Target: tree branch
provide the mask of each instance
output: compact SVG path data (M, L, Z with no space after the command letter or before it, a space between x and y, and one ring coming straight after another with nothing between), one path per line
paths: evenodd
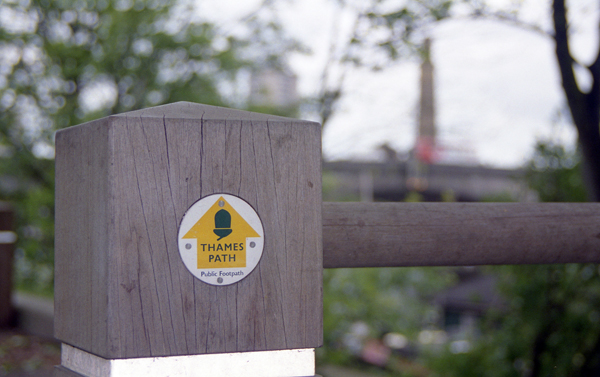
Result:
M593 81L591 89L588 96L588 103L589 111L593 113L598 111L600 107L600 48L594 61L591 65L587 67L592 76ZM596 114L596 121L595 130L593 126L588 132L594 132L598 133L598 122L600 122L600 115ZM600 37L600 23L597 29Z
M553 0L553 18L555 30L556 55L562 80L562 84L572 116L573 121L578 131L579 141L583 155L584 171L584 176L590 201L600 201L600 133L599 129L600 117L600 64L597 58L590 68L593 79L592 89L586 94L580 91L577 85L573 69L574 60L569 50L568 31L566 16L565 0Z
M485 12L481 11L467 17L468 18L497 20L502 22L519 28L524 30L531 31L544 36L548 37L552 37L553 35L538 25L522 21L504 12Z
M573 119L578 129L585 121L581 118L585 111L582 107L585 103L584 99L585 95L578 88L573 68L574 60L569 51L568 30L565 4L564 0L553 0L553 17L555 33L554 38L556 44L555 49L564 91L572 114Z

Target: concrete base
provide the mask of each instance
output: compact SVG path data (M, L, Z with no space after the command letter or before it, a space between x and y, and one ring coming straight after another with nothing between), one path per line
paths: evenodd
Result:
M72 371L62 366L55 366L54 371L54 377L87 377Z
M63 343L62 347L61 366L55 370L55 376L120 377L134 377L138 376L149 377L183 376L206 377L228 377L233 376L256 377L302 377L315 376L315 354L314 349L302 349L271 351L230 353L146 358L120 359L105 359Z

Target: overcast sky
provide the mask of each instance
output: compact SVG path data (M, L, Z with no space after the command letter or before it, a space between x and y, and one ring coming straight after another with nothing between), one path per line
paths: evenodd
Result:
M495 21L477 20L460 17L438 23L424 32L433 41L432 52L435 80L436 116L440 144L449 162L466 161L497 167L518 167L530 157L536 141L552 139L573 148L576 136L573 126L556 116L564 104L551 38L543 34ZM323 134L323 151L326 159L377 159L381 157L378 146L386 142L401 153L407 152L415 141L419 82L419 62L414 59L400 61L384 71L372 72L366 69L357 69L349 72L344 89L344 96ZM336 14L340 14L335 2L316 0L282 2L280 14L288 31L312 49L312 54L294 56L289 63L299 78L299 91L302 96L315 96L331 39L342 36L352 18L352 14L341 14L337 28L333 27ZM576 33L573 40L573 51L585 62L590 62L596 52L597 44L595 29L598 24L597 2L578 0L572 6L571 11ZM551 27L549 1L543 0L523 1L519 14L522 19L546 29ZM251 4L233 9L220 2L206 11L219 15L222 25L230 25L233 20L253 8ZM505 7L512 2L497 1L499 7Z
M548 38L496 22L460 20L442 22L431 31L434 71L438 141L446 151L462 151L462 158L487 165L513 167L522 164L531 153L537 139L557 139L571 145L574 137L573 128L556 118L563 99L552 51L553 46ZM330 159L373 158L377 156L376 147L386 141L400 151L407 151L414 143L418 109L419 62L404 62L389 70L375 73L365 72L352 76L348 83L347 94L324 134L324 152Z

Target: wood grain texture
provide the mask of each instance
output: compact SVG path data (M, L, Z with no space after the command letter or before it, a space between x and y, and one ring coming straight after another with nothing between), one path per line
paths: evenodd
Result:
M9 326L13 317L13 310L11 301L13 261L14 244L0 243L0 328L2 327ZM13 208L8 203L0 202L0 231L12 231L14 226L14 215Z
M96 349L107 348L107 313L108 293L107 289L108 273L108 234L110 218L109 207L111 201L107 178L110 172L108 133L109 128L107 120L103 119L56 133L55 180L55 292L54 298L55 312L54 330L55 337L62 338L68 343L75 345L80 344L92 345Z
M600 263L600 204L596 203L366 203L323 203L323 216L324 268L358 267L435 266L571 263Z
M57 208L61 202L63 213L56 231L64 233L57 242L57 304L57 339L106 358L122 358L319 347L322 341L322 259L321 212L320 126L315 123L186 103L171 105L109 117L97 123L101 129L95 129L89 124L62 131L57 136L57 184L63 193L57 196ZM265 245L261 262L250 275L236 284L222 287L210 286L194 278L181 261L177 247L178 226L186 210L200 198L215 193L233 194L246 200L259 213L265 232ZM106 145L105 164L83 163L89 156L77 156L69 142L84 145L91 140ZM96 184L102 204L90 205L90 188L77 179L77 174L83 174ZM95 274L105 283L100 289L88 282L74 292L75 281L86 278L84 272ZM83 228L87 220L77 217L80 212L101 220L96 229ZM76 260L72 257L88 242L91 256ZM91 314L93 300L85 296L101 297L104 307ZM87 234L103 231L103 240L89 241ZM92 262L106 265L98 272L90 271ZM95 316L104 316L104 324L93 324ZM84 188L83 198L68 193ZM76 308L73 299L80 301L86 307ZM62 202L69 197L79 203Z

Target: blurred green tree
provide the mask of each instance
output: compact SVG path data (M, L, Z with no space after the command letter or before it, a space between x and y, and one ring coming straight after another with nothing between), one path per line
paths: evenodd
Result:
M482 326L481 337L475 341L472 349L467 353L454 354L450 347L438 354L430 354L427 365L439 376L478 376L507 377L528 376L532 377L551 376L598 376L600 371L600 272L597 265L587 264L570 264L542 266L512 266L496 267L492 270L501 277L501 286L509 305L504 312L490 313Z
M391 332L402 334L412 345L417 342L418 335L422 329L434 325L438 318L436 313L428 302L434 294L446 287L456 279L454 271L446 268L415 267L411 268L383 268L333 269L324 271L324 346L317 352L319 365L327 364L352 365L356 363L367 339L380 339L385 334ZM361 324L368 333L354 335L353 326Z
M288 38L276 38L282 30L275 19L263 20L261 7L247 19L244 37L237 37L226 33L210 22L199 18L193 2L182 0L8 0L0 3L0 199L15 202L18 214L17 279L21 288L51 291L53 278L53 190L54 186L53 135L56 130L112 114L182 100L214 105L244 107L245 103L236 91L240 74L266 63L280 65L287 53L298 49L298 44Z
M536 145L534 155L526 168L527 170L526 178L531 189L537 192L541 202L585 202L587 198L582 176L581 158L579 152L570 152L566 151L564 146L550 142L538 142Z

